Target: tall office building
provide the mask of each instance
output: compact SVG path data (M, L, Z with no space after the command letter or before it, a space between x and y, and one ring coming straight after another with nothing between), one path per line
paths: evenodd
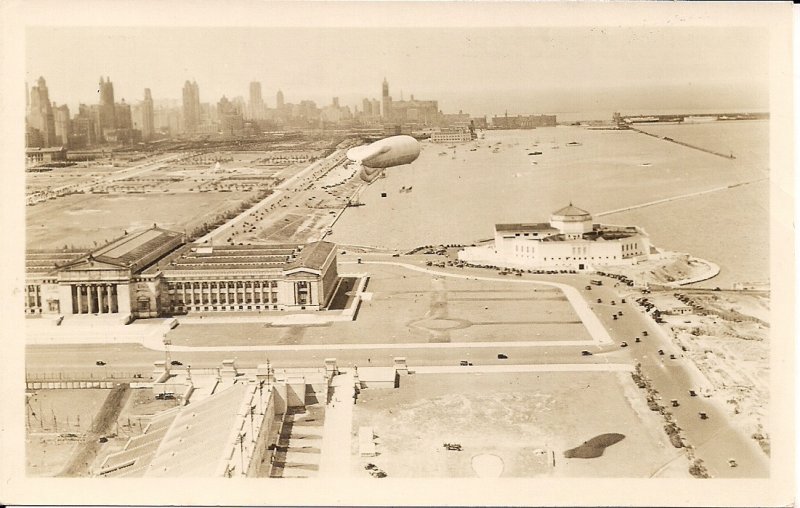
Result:
M71 132L70 112L67 105L63 105L59 107L55 107L55 103L53 108L55 120L55 134L57 139L57 143L62 146L68 146Z
M250 82L249 89L249 115L251 119L263 119L265 116L265 106L262 95L261 82Z
M99 95L100 93L98 126L101 132L108 130L112 130L117 128L113 84L107 76L105 82L101 75L99 83Z
M200 123L200 111L199 88L196 82L190 82L186 80L183 90L183 106L184 128L185 132L191 133L196 131Z
M37 130L39 134L30 138L38 140L32 145L40 145L45 147L56 146L57 140L55 129L55 119L45 79L41 76L37 81L37 85L32 87L30 95L30 110L28 116L28 128Z
M385 119L390 119L391 115L392 100L389 94L389 86L388 82L385 77L382 84L382 117Z
M119 129L132 129L132 115L130 105L125 102L124 97L121 102L122 103L115 104L115 115L117 127Z
M362 99L362 110L363 110L362 114L367 117L372 116L372 105L371 101L367 98Z
M277 93L276 98L276 107L279 111L283 109L285 105L284 100L284 95L283 93L280 89Z
M154 107L150 89L146 88L144 91L145 96L141 106L142 124L142 139L145 141L149 141L153 139L155 131L154 124Z

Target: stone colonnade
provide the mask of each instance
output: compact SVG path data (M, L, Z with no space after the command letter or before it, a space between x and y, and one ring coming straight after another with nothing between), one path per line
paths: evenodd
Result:
M71 285L72 304L72 310L73 314L97 314L116 313L119 311L118 306L117 284L91 283L86 284L75 284Z

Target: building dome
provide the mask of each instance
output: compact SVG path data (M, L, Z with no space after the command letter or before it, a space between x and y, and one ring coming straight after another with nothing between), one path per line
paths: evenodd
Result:
M576 238L592 230L592 217L589 212L576 207L571 204L554 212L551 216L551 226L559 230L569 238Z
M580 220L591 219L591 215L589 212L574 206L570 202L570 204L552 213L553 218L566 218L569 220Z

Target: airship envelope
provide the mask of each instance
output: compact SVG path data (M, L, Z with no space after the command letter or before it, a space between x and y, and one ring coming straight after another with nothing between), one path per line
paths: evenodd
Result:
M347 158L361 166L360 177L365 181L370 183L379 177L384 168L408 164L417 159L420 153L420 146L418 141L411 136L401 135L382 139L371 144L349 149L346 154Z

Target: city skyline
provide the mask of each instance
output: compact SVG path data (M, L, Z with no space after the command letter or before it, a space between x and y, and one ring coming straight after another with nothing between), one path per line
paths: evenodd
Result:
M411 97L438 100L441 111L451 113L462 110L475 116L541 112L604 112L619 110L767 109L768 105L768 63L759 57L768 41L753 29L643 28L376 29L315 29L311 43L283 46L278 42L308 37L311 29L151 28L29 28L26 79L30 83L44 75L54 100L76 110L79 103L98 103L97 76L112 76L118 97L132 104L141 98L143 88L151 88L154 101L180 99L182 85L186 80L199 83L201 103L215 103L223 96L248 98L250 82L261 82L265 106L274 108L278 89L284 92L287 104L309 99L324 107L338 96L342 105L361 106L362 100L380 98L382 79L388 78L394 100ZM225 60L233 51L245 57ZM77 54L71 49L77 46L88 49ZM558 83L573 83L567 89ZM173 65L178 54L181 65Z

